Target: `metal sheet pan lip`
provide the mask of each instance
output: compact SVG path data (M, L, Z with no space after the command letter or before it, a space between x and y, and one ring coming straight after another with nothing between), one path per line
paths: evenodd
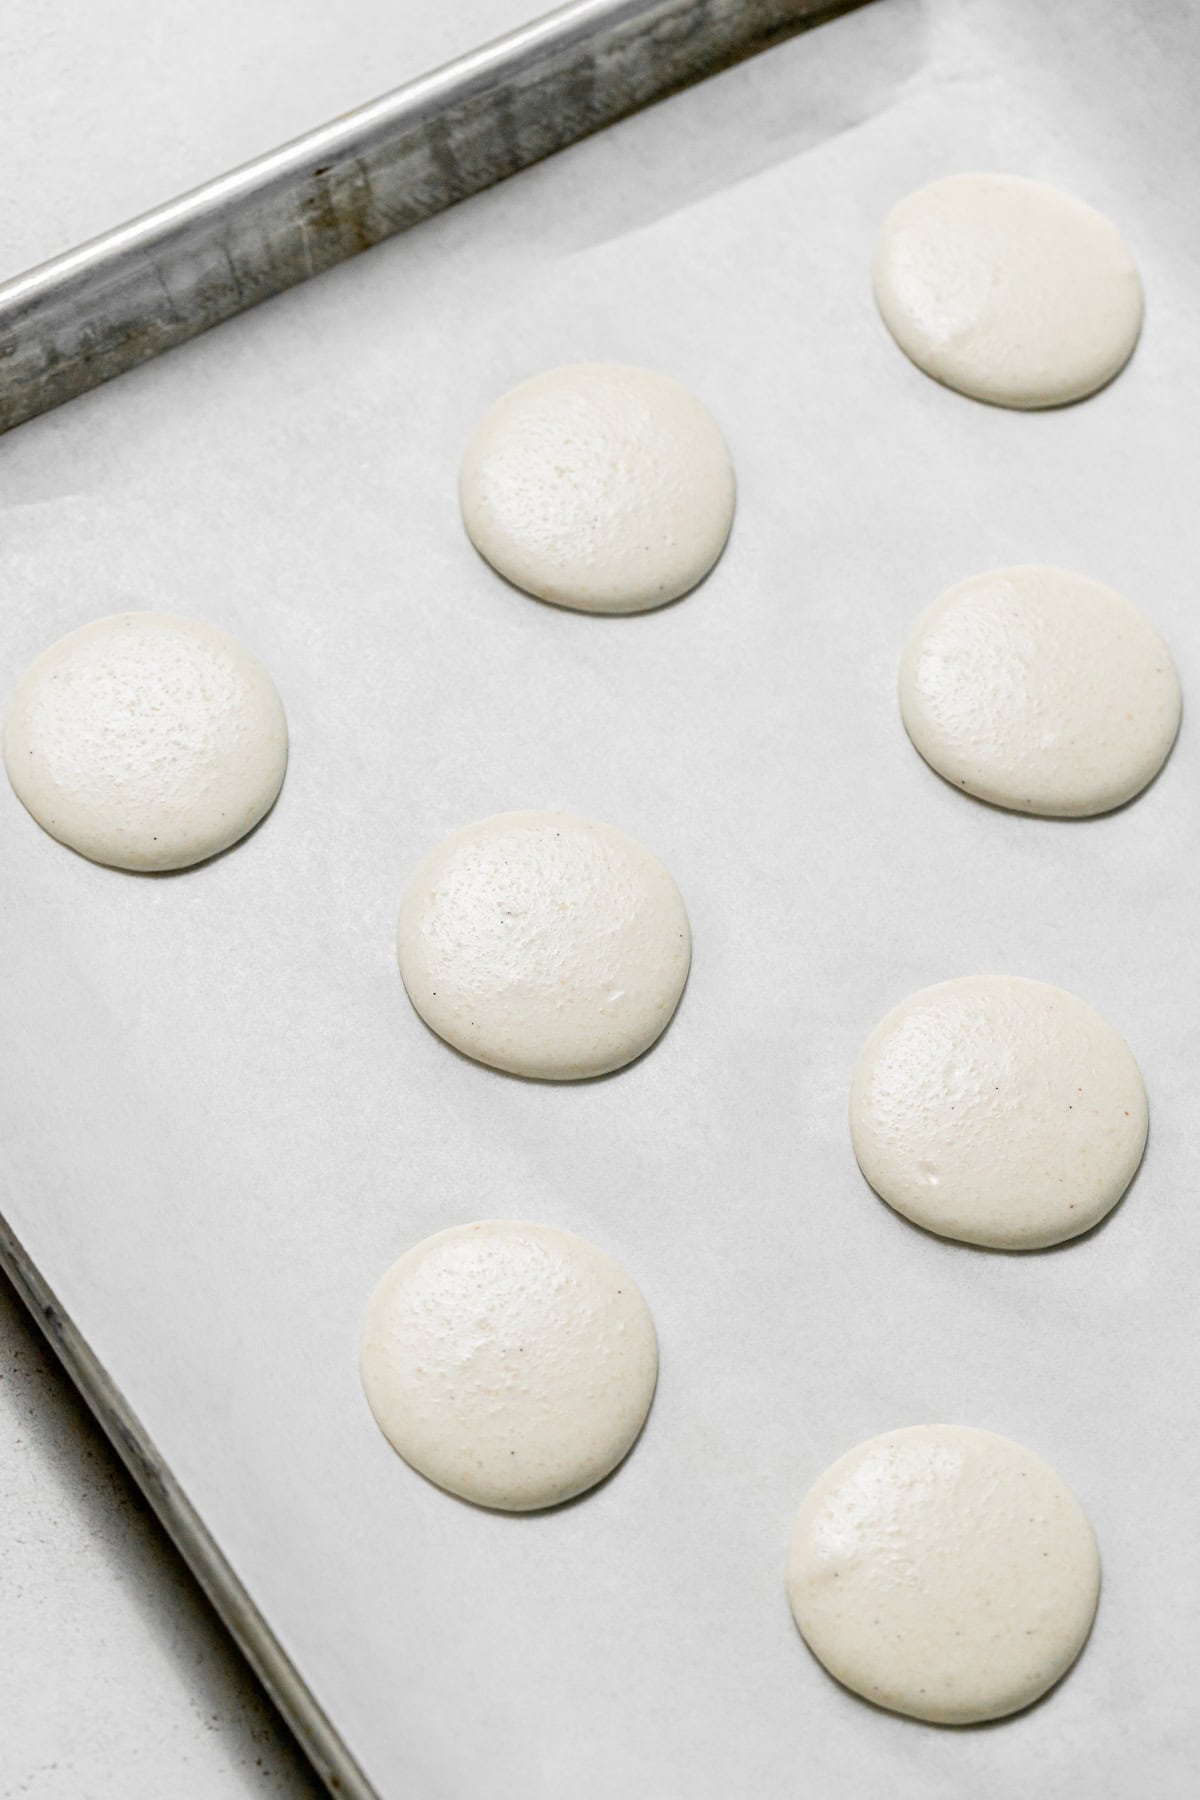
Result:
M32 300L45 289L80 276L89 277L108 258L132 246L151 251L156 241L197 216L211 214L252 192L264 192L327 158L352 157L363 139L385 125L401 129L414 127L522 72L533 72L545 50L566 51L595 33L600 24L615 30L652 10L645 0L575 0L460 56L151 209L0 283L0 312ZM811 8L797 7L798 16Z
M0 1265L72 1381L185 1560L274 1703L290 1727L318 1775L339 1800L382 1800L279 1642L240 1579L153 1442L151 1436L62 1306L4 1217L0 1213Z
M804 28L864 4L866 0L573 0L141 215L0 284L0 432L42 413L321 272L652 102Z

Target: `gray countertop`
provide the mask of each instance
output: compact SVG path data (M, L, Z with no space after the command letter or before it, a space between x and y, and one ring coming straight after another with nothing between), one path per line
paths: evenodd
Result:
M7 1282L0 1276L0 1653L6 1669L3 1734L0 1740L0 1796L8 1800L157 1800L170 1794L188 1800L236 1800L242 1794L312 1800L322 1791L208 1604Z

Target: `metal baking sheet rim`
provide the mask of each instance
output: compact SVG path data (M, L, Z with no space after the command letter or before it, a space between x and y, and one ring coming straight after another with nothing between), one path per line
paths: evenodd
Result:
M282 1647L209 1530L159 1454L152 1439L1 1215L0 1266L33 1316L59 1360L189 1566L240 1649L296 1737L320 1778L340 1800L380 1800Z
M0 433L41 414L371 247L633 112L809 27L865 4L867 0L574 0L556 10L0 285Z

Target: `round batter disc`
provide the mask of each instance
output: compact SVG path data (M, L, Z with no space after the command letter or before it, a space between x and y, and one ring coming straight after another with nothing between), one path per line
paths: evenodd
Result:
M148 612L133 612L100 619L61 638L34 661L12 694L4 725L4 757L12 787L34 818L51 835L96 862L134 871L163 871L193 865L230 846L252 829L273 805L285 775L288 739L284 708L266 671L240 643L212 626L192 619Z
M995 1248L1027 1250L1058 1243L1087 1231L1115 1206L1139 1167L1148 1131L1147 1101L1139 1068L1123 1039L1093 1008L1069 993L1038 981L995 975L953 979L915 993L888 1014L870 1035L853 1074L850 1117L853 1148L863 1173L880 1198L910 1219L938 1235Z
M505 579L538 598L571 608L600 613L631 613L655 608L686 593L706 575L725 546L733 518L735 487L731 457L714 419L686 388L664 374L623 365L585 364L552 369L511 390L492 406L470 438L460 472L460 501L466 529L477 550Z
M804 1499L791 1533L786 1584L793 1616L810 1649L837 1680L877 1705L932 1722L955 1725L1002 1717L1031 1704L1056 1683L1075 1660L1089 1635L1099 1596L1100 1561L1091 1527L1076 1497L1051 1467L1020 1445L987 1431L943 1424L895 1430L861 1444L827 1469Z
M606 1253L568 1232L532 1223L482 1222L452 1228L420 1242L388 1270L369 1301L361 1340L360 1367L367 1398L380 1429L407 1462L442 1488L478 1504L510 1511L528 1511L557 1504L597 1484L624 1458L643 1427L658 1376L656 1334L647 1304L631 1278Z
M1008 809L1059 817L1091 816L1119 806L1143 789L1164 763L1176 736L1181 714L1180 686L1170 652L1151 623L1117 592L1084 576L1054 567L1029 564L973 576L945 592L917 621L902 656L899 683L901 715L912 742L930 765L956 787Z
M874 292L885 324L904 352L927 374L964 394L999 405L1028 409L1059 405L1087 396L1106 384L1129 359L1139 335L1143 311L1140 279L1129 251L1110 221L1074 197L1036 181L1003 174L966 174L938 180L900 200L883 227L874 258Z
M597 1075L621 1067L640 1055L665 1030L682 993L690 963L690 932L682 898L669 873L653 854L613 827L560 811L502 813L465 828L438 846L420 863L401 905L397 941L401 975L413 1005L429 1026L453 1046L482 1063L525 1076L562 1081Z

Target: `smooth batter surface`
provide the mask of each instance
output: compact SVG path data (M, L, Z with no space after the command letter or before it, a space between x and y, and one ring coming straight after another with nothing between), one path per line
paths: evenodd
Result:
M690 932L682 898L668 871L650 852L613 827L563 812L504 813L472 825L439 845L419 866L401 905L397 941L401 973L409 996L423 1019L448 1042L478 1061L525 1076L564 1080L603 1074L634 1060L661 1034L679 1002L690 963Z
M266 670L234 638L198 620L148 612L121 614L96 621L59 640L34 662L13 692L4 725L4 758L13 789L31 814L51 835L94 861L130 870L161 871L193 865L232 845L256 825L277 798L286 767L288 738L283 706Z
M624 1458L642 1428L658 1376L656 1336L649 1308L632 1279L604 1252L570 1233L534 1223L483 1222L453 1228L419 1243L388 1270L369 1301L361 1340L360 1367L368 1401L381 1430L404 1459L439 1486L481 1505L519 1512L555 1505L595 1485Z
M1071 196L1041 183L1010 175L970 174L941 179L907 196L892 210L881 233L874 260L874 290L882 317L899 346L925 373L965 394L1000 405L1029 409L1058 405L1084 397L1106 384L1131 356L1142 324L1142 289L1134 262L1118 232L1103 216Z
M945 592L918 620L902 655L899 684L901 714L910 738L927 762L955 786L997 805L1047 816L1080 817L1108 811L1136 795L1158 772L1173 745L1181 715L1180 685L1170 652L1151 623L1117 592L1085 576L1054 567L1029 564L976 575Z
M1093 1008L1069 993L1041 982L1006 976L975 976L950 981L916 992L885 1017L868 1039L853 1075L850 1120L855 1155L875 1192L903 1215L939 1235L1002 1249L1034 1249L1085 1233L1119 1201L1140 1163L1148 1131L1147 1101L1139 1069L1124 1040Z
M963 1724L1007 1715L1030 1704L1057 1682L1077 1657L1090 1631L1098 1600L1100 1570L1095 1538L1079 1502L1055 1471L1030 1451L989 1431L933 1424L893 1431L859 1445L824 1472L800 1507L789 1545L787 1588L794 1618L810 1649L839 1681L878 1705L936 1723Z
M548 370L507 393L486 413L468 444L460 474L460 501L466 529L477 550L508 580L539 599L594 613L630 613L654 608L689 592L716 562L729 536L736 488L730 454L712 416L690 392L671 378L653 371L620 365L586 364Z

